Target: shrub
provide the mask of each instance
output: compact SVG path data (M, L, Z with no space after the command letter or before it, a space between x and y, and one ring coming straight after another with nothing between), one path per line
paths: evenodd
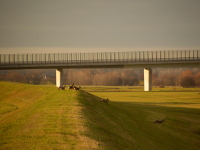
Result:
M195 85L195 83L194 76L191 71L186 71L182 73L180 79L180 84L181 86L187 88L196 86Z

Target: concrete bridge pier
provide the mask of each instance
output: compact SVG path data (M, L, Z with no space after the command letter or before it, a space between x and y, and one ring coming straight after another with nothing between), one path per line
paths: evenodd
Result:
M57 69L56 70L56 86L58 87L62 87L63 85L63 69L61 68Z
M150 68L144 68L144 91L151 91L152 89L152 69Z

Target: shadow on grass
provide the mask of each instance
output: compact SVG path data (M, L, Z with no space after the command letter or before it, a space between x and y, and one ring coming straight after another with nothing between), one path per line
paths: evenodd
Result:
M113 149L117 150L126 149L163 149L159 147L163 147L165 149L182 149L186 148L191 149L198 149L198 146L200 146L200 142L194 139L200 139L199 131L200 129L200 121L195 121L199 119L200 110L198 109L178 108L157 106L132 102L112 102L106 103L100 102L101 98L93 95L84 91L81 91L78 98L79 101L83 107L82 113L85 117L85 124L88 130L85 134L89 137L94 139L99 142L99 149ZM153 124L154 119L164 119L167 121L162 124ZM184 135L183 137L180 135Z

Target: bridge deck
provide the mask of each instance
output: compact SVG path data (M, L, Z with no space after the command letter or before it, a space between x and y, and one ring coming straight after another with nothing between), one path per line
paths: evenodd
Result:
M38 54L0 54L0 70L15 69L26 69L49 68L112 68L135 67L183 67L181 68L188 67L200 67L200 50L182 50L180 51L149 51L117 52L113 52L91 53L66 53L58 54L60 53Z

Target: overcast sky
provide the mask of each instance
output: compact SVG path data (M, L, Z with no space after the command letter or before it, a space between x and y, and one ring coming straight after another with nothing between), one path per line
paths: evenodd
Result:
M0 53L43 52L68 52L71 50L84 52L90 50L100 51L103 50L126 51L133 50L178 49L200 49L200 0L0 0Z

